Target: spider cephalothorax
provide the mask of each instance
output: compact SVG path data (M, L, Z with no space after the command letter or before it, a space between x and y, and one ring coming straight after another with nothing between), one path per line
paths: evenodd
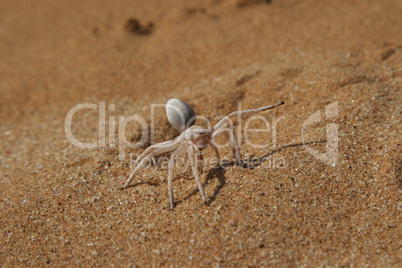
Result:
M272 105L266 106L260 108L233 112L223 118L211 129L204 129L200 126L194 125L195 121L195 114L192 108L186 103L177 99L172 99L168 101L166 108L169 122L177 129L182 132L179 136L173 140L168 141L156 144L149 147L137 158L134 164L135 168L128 178L122 189L127 188L131 182L135 174L145 165L147 161L158 155L171 151L173 151L168 166L169 170L168 181L168 188L170 207L173 211L174 207L174 199L172 186L173 178L173 165L176 157L187 154L189 158L193 173L203 200L206 204L207 200L201 181L199 171L202 173L203 169L203 159L201 150L203 150L210 146L214 149L220 166L220 157L218 149L212 140L229 125L229 144L238 164L241 164L240 149L230 117L237 115L243 115L255 113L271 109L284 104L284 101Z
M184 131L183 134L183 138L188 141L191 141L195 143L198 149L202 150L208 147L209 143L212 138L212 131L210 130L206 130L201 127L197 125L194 125Z

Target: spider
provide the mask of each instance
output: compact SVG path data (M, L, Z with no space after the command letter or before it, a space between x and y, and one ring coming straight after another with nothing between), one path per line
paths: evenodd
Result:
M212 140L220 133L225 131L227 126L229 126L229 145L238 164L241 165L240 149L230 117L238 115L240 116L265 111L284 104L284 101L271 105L265 106L260 108L233 112L223 118L211 129L205 129L196 125L192 125L188 122L190 118L186 118L186 115L195 115L191 107L186 103L176 99L172 99L168 103L175 100L175 104L179 104L180 109L174 108L181 113L182 121L184 112L184 121L188 126L180 129L173 123L177 121L177 114L173 115L168 113L168 118L172 125L182 131L180 135L173 140L162 142L148 147L136 160L134 164L135 168L129 176L126 182L121 189L127 188L132 181L135 174L145 165L147 161L153 159L153 157L167 152L173 151L168 164L168 190L170 209L174 211L174 198L172 186L173 178L173 169L174 161L177 157L188 154L192 170L204 203L208 203L201 180L199 170L202 175L203 169L203 160L202 151L210 145L214 150L217 157L218 166L220 166L220 157L218 149ZM190 119L195 123L194 117Z

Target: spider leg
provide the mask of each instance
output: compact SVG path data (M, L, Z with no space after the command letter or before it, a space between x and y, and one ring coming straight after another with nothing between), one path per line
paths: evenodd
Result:
M238 165L241 165L241 161L240 148L235 132L233 125L230 121L229 124L228 122L230 130L229 146L231 147L233 156L234 156Z
M142 154L140 156L136 161L135 164L137 165L134 170L129 176L126 182L121 189L124 189L128 187L132 180L135 174L144 166L146 162L154 156L167 152L171 151L177 148L178 144L174 141L167 141L169 142L165 142L157 144L156 144L150 147ZM140 162L138 161L141 160Z
M195 161L195 156L194 158L195 153L194 149L192 146L188 146L187 149L188 154L190 159L190 162L192 169L194 175L200 192L204 203L207 203L207 201L202 183L198 172L197 165ZM194 146L197 151L199 149L195 147L197 146Z
M190 164L189 159L187 154L184 154L182 158L183 168L182 170L184 170L181 172L185 173L188 168Z
M135 161L133 165L133 166L137 166L140 162L145 157L152 152L158 149L163 147L168 146L175 142L174 140L169 140L171 141L160 142L162 143L155 144L147 148ZM153 163L155 164L154 160Z
M213 138L215 138L218 134L222 132L227 125L228 127L229 125L229 131L224 131L225 135L229 137L229 145L232 151L233 157L235 157L237 165L241 165L241 161L240 148L235 132L233 125L229 117L226 117L224 123L219 123L214 127ZM219 124L218 128L215 127ZM217 150L218 149L214 150L217 151Z
M196 151L195 155L195 158L197 166L198 171L202 176L203 172L204 160L202 152L200 151L198 154Z
M214 126L213 130L218 129L228 121L229 118L236 115L241 116L249 114L256 113L272 109L276 107L284 104L284 101L280 102L275 104L262 107L256 109L252 109L240 111L235 111L224 117Z
M174 162L174 158L175 160L176 156L181 155L184 151L184 145L181 145L173 152L169 161L168 167L169 171L168 178L168 191L170 207L171 210L174 210L174 198L172 185L173 181Z
M220 161L221 163L220 159L220 155L217 147L212 141L209 141L209 145L213 148L216 154L218 163L218 166L220 166Z
M245 115L264 111L275 108L276 107L284 104L284 102L283 101L278 103L258 108L259 109L252 109L240 111L235 111L224 117L212 128L213 137L214 137L218 134L219 134L220 130L226 126L227 125L229 125L229 144L235 157L238 164L240 165L241 163L240 150L237 138L236 137L233 125L230 119L230 117L235 116L241 116ZM216 131L219 133L215 133Z

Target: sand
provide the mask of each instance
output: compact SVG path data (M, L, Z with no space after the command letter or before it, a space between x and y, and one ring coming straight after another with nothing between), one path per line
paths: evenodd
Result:
M0 1L0 223L0 267L33 266L193 267L262 266L399 267L402 261L402 161L401 157L402 45L402 2L397 0L283 1L212 0L198 1L43 1ZM190 104L196 112L215 123L219 117L241 108L248 109L285 101L285 105L260 114L269 124L270 132L249 133L250 145L241 131L243 167L235 165L228 146L219 150L225 161L222 169L208 163L202 177L209 203L204 204L190 169L177 168L174 181L175 210L170 212L167 191L167 170L163 162L147 166L135 178L130 188L119 190L131 171L129 156L143 152L151 143L150 137L138 148L125 148L126 160L122 161L119 120L134 115L142 117L157 143L175 138L179 133L168 123L163 107L155 107L151 104L164 104L169 98L178 98ZM81 142L99 142L95 148L78 148L67 139L65 128L66 115L74 106L86 103L95 109L88 108L75 113L71 125L72 135ZM141 140L141 124L132 122L126 125L125 134L131 145ZM249 127L261 128L265 126L261 118L249 122ZM244 129L248 116L240 122L235 120L236 131ZM204 152L205 160L214 157L213 149L207 148ZM99 114L104 114L105 119L99 136ZM114 119L117 131L108 131ZM224 136L216 141L225 144ZM109 133L115 133L115 144ZM167 159L168 153L156 160Z

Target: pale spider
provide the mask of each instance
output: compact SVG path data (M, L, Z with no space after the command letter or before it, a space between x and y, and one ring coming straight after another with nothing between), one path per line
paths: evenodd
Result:
M211 129L204 129L198 125L190 125L196 122L193 118L186 118L190 115L195 115L191 107L186 103L176 99L172 99L168 103L172 101L176 104L181 105L180 107L175 109L181 113L181 121L187 124L181 124L188 127L179 127L174 124L178 120L176 115L170 114L167 108L168 118L172 125L182 131L178 137L172 140L156 144L149 147L137 158L134 164L135 168L128 178L126 182L121 189L127 188L133 179L134 175L145 165L147 161L152 159L153 157L170 151L174 151L171 155L168 165L169 174L168 175L168 192L170 204L170 209L174 211L174 199L172 186L173 178L173 165L176 157L187 154L189 158L191 167L204 203L208 203L198 171L203 172L203 160L202 151L210 145L216 153L218 164L220 167L220 155L217 147L212 141L219 133L224 131L228 124L229 128L229 144L238 165L241 164L239 144L237 140L232 122L229 118L236 115L240 116L268 110L284 104L284 101L271 105L265 106L260 108L233 112L223 118Z

